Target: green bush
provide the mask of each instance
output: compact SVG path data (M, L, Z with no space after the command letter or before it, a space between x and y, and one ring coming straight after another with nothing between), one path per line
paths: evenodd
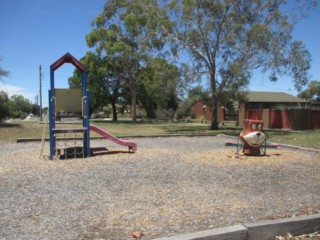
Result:
M0 91L0 121L1 121L6 118L9 117L10 113L10 103L9 98L7 93L3 91Z

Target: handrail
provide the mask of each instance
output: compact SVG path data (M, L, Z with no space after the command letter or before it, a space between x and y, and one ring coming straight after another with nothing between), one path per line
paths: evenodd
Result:
M82 98L82 114L83 118L87 118L86 114L85 116L84 113L84 100L88 97L85 96L83 97Z
M57 97L53 96L51 98L54 102L53 107L54 107L53 111L54 109L53 113L54 111L54 117L56 117L56 98Z

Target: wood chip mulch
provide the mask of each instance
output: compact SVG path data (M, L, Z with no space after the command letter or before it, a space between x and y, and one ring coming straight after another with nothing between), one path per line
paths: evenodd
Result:
M305 234L298 236L294 236L288 233L287 235L283 236L278 236L274 239L277 240L320 240L320 232L316 232L314 233L309 234Z
M235 154L235 147L226 147L224 143L231 140L222 136L215 137L184 137L132 139L138 143L138 151L134 154L128 153L127 149L105 140L91 140L91 147L97 151L94 157L62 160L39 160L40 143L0 144L0 239L55 239L78 240L105 239L122 240L138 238L144 240L176 235L251 222L310 214L320 212L320 173L319 153L283 148L267 150L267 156L253 157ZM47 142L43 151L49 153ZM68 142L72 148L74 142Z

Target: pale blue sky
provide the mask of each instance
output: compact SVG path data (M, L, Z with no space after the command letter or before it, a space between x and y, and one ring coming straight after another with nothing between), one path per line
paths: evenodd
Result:
M10 76L0 83L0 89L8 92L10 96L13 94L20 94L35 102L35 96L39 94L39 65L42 65L43 79L43 86L42 90L43 100L43 106L47 106L47 102L50 78L49 66L67 52L71 53L75 58L79 59L84 56L89 49L86 44L85 35L91 32L92 29L90 25L91 20L103 11L105 0L0 0L0 6L1 10L0 19L0 27L1 31L0 42L0 55L2 59L1 66L10 72ZM315 80L320 80L320 32L319 28L320 22L320 5L311 14L307 19L301 21L296 27L294 33L294 39L303 41L312 55L312 67L310 73ZM286 92L293 95L298 94L294 89L293 84L289 78L284 78L275 83L270 82L268 77L258 73L254 75L249 88L254 91L267 91ZM72 75L74 68L72 64L65 64L55 72L55 86L63 88L67 87L67 78Z

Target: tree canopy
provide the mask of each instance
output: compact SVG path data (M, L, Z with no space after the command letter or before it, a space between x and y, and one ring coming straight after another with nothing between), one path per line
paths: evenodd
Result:
M7 93L3 91L0 91L0 121L5 118L9 116L10 114L10 105L9 98Z
M8 77L9 75L9 71L6 70L1 67L1 64L0 66L0 81L1 81L3 77ZM0 57L0 64L2 60Z
M147 117L151 118L155 117L155 110L170 109L174 110L178 107L177 91L180 79L180 75L179 70L175 65L169 64L165 59L157 58L149 62L148 66L144 68L141 72L139 76L140 91L139 96L139 101L145 109L147 113Z
M312 80L314 81L310 81L307 88L303 91L298 94L298 97L308 100L320 103L320 81Z
M162 35L155 32L151 29L159 29L158 22L152 17L156 14L154 6L157 1L147 0L136 0L130 1L114 0L110 0L105 4L103 13L98 15L92 23L94 29L86 37L87 43L89 47L94 47L98 55L107 57L107 61L121 74L121 80L125 79L124 83L130 91L131 102L132 106L132 117L135 122L136 119L136 107L138 88L138 78L141 71L148 63L153 53L159 51L163 46L162 39Z
M211 129L218 129L217 114L217 104L223 91L230 88L236 91L240 86L248 85L253 69L259 69L270 74L270 81L276 81L280 76L287 75L292 77L295 86L298 90L308 82L309 77L308 73L311 58L303 43L292 39L293 21L297 19L297 14L306 10L308 6L316 5L316 1L304 1L300 6L300 1L290 1L290 5L287 0L267 0L237 1L230 0L210 1L184 0L173 0L164 5L171 24L169 28L163 24L162 29L172 39L171 52L178 57L180 54L180 61L187 60L187 62L201 78L209 81L214 99L213 118Z
M185 80L196 79L209 82L212 99L213 111L211 129L218 129L218 102L233 96L240 97L237 93L249 84L254 70L258 69L268 74L271 81L276 81L285 75L291 76L295 89L299 90L308 83L311 55L306 49L303 43L292 38L292 32L295 24L313 7L317 5L317 0L297 0L293 1L281 0L219 0L215 1L179 0L158 1L154 0L108 0L105 5L103 12L94 19L92 23L93 31L86 36L88 46L94 48L105 69L112 72L113 81L120 81L122 86L130 92L134 121L136 117L135 108L138 99L137 94L151 92L162 80L154 60L162 58L169 64L176 64L180 69L180 76ZM149 105L153 105L158 94L154 94L155 98L149 101ZM170 71L176 72L172 66L171 70L165 73L170 75ZM143 89L141 83L146 84Z
M24 117L22 116L27 116L27 114L31 113L35 115L39 113L39 106L36 104L32 104L29 99L26 98L21 95L14 95L9 98L9 97L8 93L4 91L0 91L0 120L2 120L8 117L17 118Z

